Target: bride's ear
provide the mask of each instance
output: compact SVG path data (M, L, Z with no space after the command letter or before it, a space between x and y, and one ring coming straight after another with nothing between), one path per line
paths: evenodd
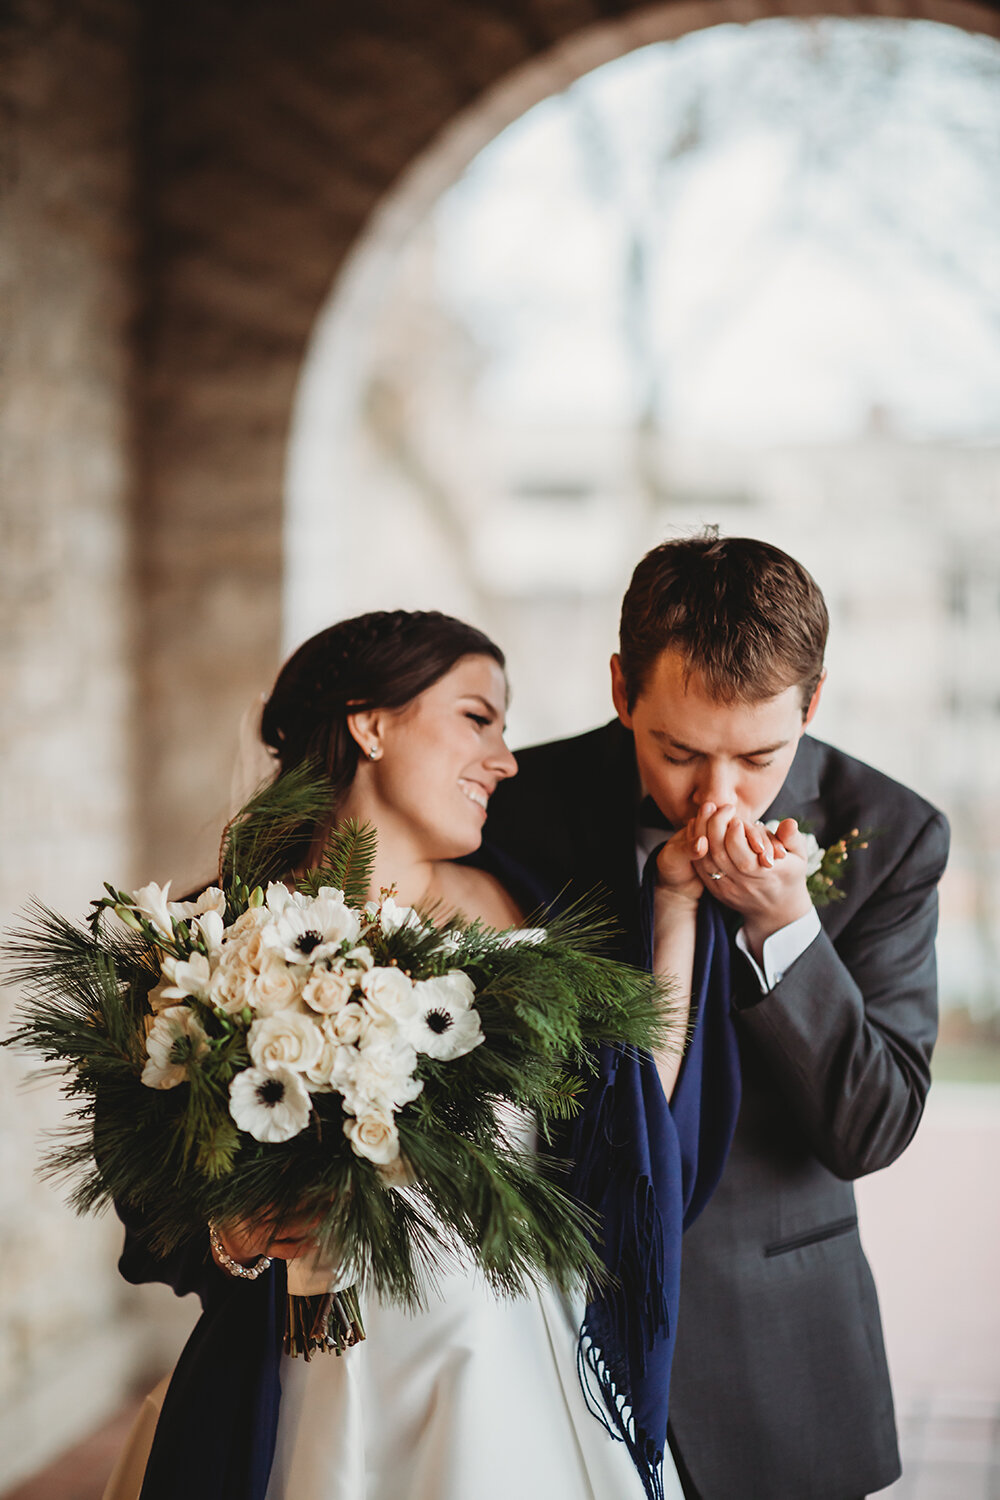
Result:
M376 710L365 710L355 713L347 713L346 724L352 737L358 745L363 758L374 760L380 759L382 754L382 715Z

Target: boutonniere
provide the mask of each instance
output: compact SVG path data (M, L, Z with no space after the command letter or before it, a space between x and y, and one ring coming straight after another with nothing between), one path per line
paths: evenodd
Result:
M869 832L854 828L846 835L826 848L820 846L816 836L800 825L800 831L806 840L807 890L814 906L818 908L844 899L844 893L836 881L849 856L855 849L868 849ZM765 825L766 829L773 834L783 819L771 819Z

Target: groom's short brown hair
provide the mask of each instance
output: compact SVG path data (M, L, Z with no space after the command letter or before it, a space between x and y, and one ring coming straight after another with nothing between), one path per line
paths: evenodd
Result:
M760 702L798 683L802 687L804 713L821 678L828 627L827 608L819 587L804 567L778 548L752 538L720 538L713 527L694 537L668 541L650 551L637 565L622 604L620 628L620 658L630 710L643 691L654 664L665 649L681 653L690 673L700 674L711 697L722 703Z

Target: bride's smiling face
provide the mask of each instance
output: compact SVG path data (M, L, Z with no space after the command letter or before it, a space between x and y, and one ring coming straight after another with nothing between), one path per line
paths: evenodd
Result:
M391 826L417 841L423 856L441 860L459 857L479 848L489 798L499 781L515 774L517 765L503 738L508 683L498 663L487 655L472 655L461 658L448 672L403 708L353 716L352 729L364 755L374 747L377 759L363 760L357 774L367 778L376 826Z

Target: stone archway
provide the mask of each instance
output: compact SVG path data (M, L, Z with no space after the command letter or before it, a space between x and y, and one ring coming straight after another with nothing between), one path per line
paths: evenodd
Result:
M1000 6L953 0L851 0L819 6L735 0L675 0L647 6L620 0L518 0L518 4L452 3L331 7L307 0L290 7L249 9L221 0L208 8L186 3L153 14L145 44L148 90L143 132L147 294L143 336L142 474L137 515L143 624L139 674L141 801L146 810L138 859L145 874L203 874L223 811L234 747L233 724L279 659L281 626L283 477L289 426L303 357L320 309L365 232L369 235L352 263L352 295L363 299L401 230L493 135L532 103L600 63L646 43L724 22L820 12L932 19L1000 37Z

